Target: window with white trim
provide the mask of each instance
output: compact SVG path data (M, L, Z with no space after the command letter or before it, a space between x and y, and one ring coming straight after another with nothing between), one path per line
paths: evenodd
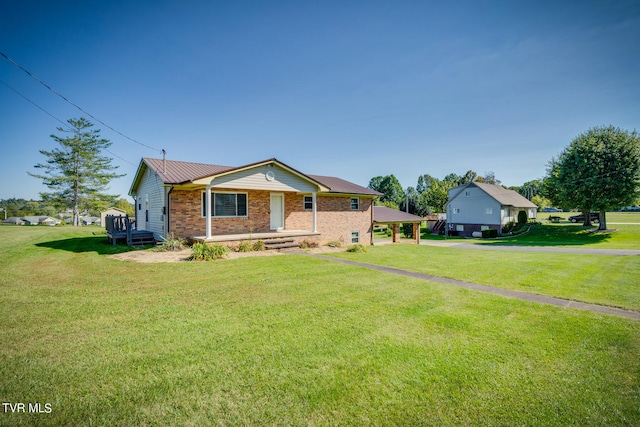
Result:
M350 204L351 210L359 210L359 198L355 197L354 197L350 199Z
M491 215L492 213L492 207L489 207L485 208L485 214Z
M360 238L360 234L359 231L352 231L351 234L351 242L352 244L356 244L359 243Z
M247 217L248 209L248 198L247 193L214 192L213 192L211 195L211 203L213 208L212 217ZM204 218L207 214L206 207L206 192L202 192L202 215Z
M453 214L459 214L460 212L460 208L453 208Z
M304 202L303 200L304 210L313 210L313 197L311 196L304 196Z
M464 225L456 225L456 231L460 232L464 232Z

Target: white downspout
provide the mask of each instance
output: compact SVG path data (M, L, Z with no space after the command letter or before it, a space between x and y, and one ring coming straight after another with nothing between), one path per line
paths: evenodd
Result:
M313 233L317 232L317 193L313 191L312 196L312 202L313 210L312 208L313 218Z
M206 234L205 238L210 240L211 236L211 215L212 217L211 210L212 212L211 205L211 190L213 178L206 187L205 203L206 213Z

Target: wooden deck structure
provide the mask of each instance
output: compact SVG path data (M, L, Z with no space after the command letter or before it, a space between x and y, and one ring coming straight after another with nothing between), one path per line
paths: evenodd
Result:
M135 220L131 220L127 215L121 216L107 215L105 218L105 223L108 241L114 245L116 245L118 240L125 240L128 246L136 245L155 244L155 239L152 232L147 230L137 230Z

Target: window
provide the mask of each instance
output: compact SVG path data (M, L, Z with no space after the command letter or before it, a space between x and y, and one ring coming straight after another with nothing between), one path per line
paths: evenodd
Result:
M352 244L356 244L359 243L359 231L352 231L351 234L351 242Z
M217 192L212 194L211 202L213 207L213 217L246 217L248 212L247 201L247 193L219 193ZM206 205L206 193L202 192L202 215L207 216Z
M464 225L456 225L456 231L460 232L464 232Z
M487 207L486 209L485 207L485 214L491 215L492 213L492 209L491 207Z
M460 212L460 208L454 208L453 210L453 214L459 214Z
M313 210L313 197L311 196L304 196L304 203L303 201L304 206L304 210Z
M484 231L489 229L490 227L486 225L482 225L481 227L481 231Z
M465 197L470 197L471 193L471 191L469 190L465 190Z
M359 199L357 198L351 198L350 200L350 204L351 210L359 210Z

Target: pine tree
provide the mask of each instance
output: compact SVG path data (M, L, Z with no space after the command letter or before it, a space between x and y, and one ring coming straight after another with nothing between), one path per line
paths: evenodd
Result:
M50 136L61 146L50 151L39 150L47 158L46 163L38 163L33 167L43 170L42 174L26 172L31 176L40 179L53 192L40 194L44 201L54 202L60 206L71 207L73 211L73 226L80 225L80 209L89 207L97 201L108 199L114 199L114 196L104 194L110 181L115 178L123 176L112 172L118 167L111 164L112 159L101 155L101 151L108 148L111 144L110 140L99 138L99 130L92 130L93 124L84 118L67 120L71 129L57 128L57 130L72 135L67 137L52 135Z

